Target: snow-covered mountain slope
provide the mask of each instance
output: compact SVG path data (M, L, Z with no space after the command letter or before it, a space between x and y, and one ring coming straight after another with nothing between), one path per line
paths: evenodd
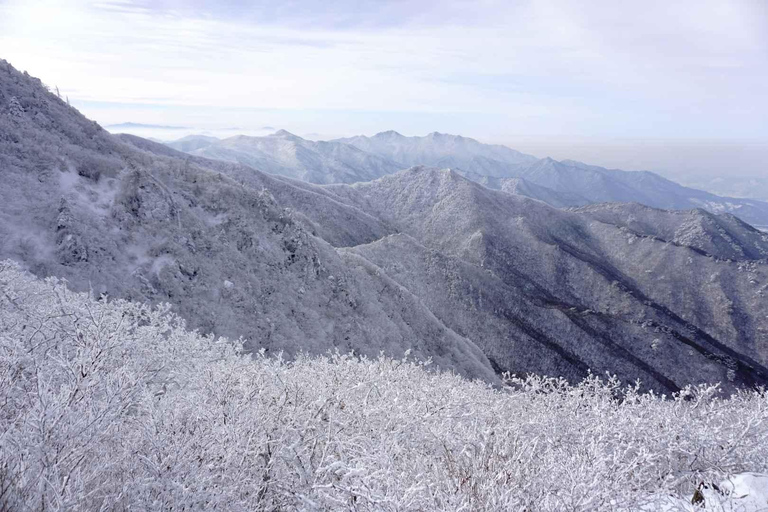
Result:
M764 334L768 328L768 266L742 247L765 248L764 235L727 216L702 235L678 219L682 214L648 209L649 223L677 226L678 238L670 243L635 222L636 232L588 213L562 211L533 200L486 189L449 170L414 168L370 183L329 187L344 201L377 217L402 234L349 250L367 257L419 297L446 325L473 338L498 369L564 375L576 378L591 370L617 372L625 379L639 378L661 389L673 389L688 382L719 380L747 383L768 379L768 346ZM738 239L742 252L721 242ZM303 211L312 218L312 207Z
M395 232L394 228L340 198L328 187L323 187L283 176L263 173L245 165L183 154L171 149L165 145L152 142L142 138L124 134L117 137L140 149L159 155L174 156L226 175L243 185L255 190L268 189L283 207L291 209L293 217L302 223L311 233L319 236L336 247L345 247L368 243ZM307 216L306 212L311 212L311 216Z
M283 129L271 135L262 137L236 136L219 141L202 140L195 138L191 141L183 139L167 144L172 147L199 156L244 164L265 172L299 179L312 183L352 183L360 181L368 181L402 169L401 165L379 156L364 152L350 145L338 142L310 141L294 135ZM193 142L198 147L190 146Z
M598 205L571 212L559 210L537 201L484 188L449 170L414 168L367 184L319 186L266 175L219 161L220 170L254 189L268 188L279 203L288 204L312 231L349 253L363 256L415 295L448 327L478 344L497 371L530 372L580 379L590 370L615 372L627 380L639 379L656 389L673 390L688 383L720 380L748 385L767 380L768 347L765 342L768 278L764 256L766 236L733 217L697 212L660 211L638 205Z
M701 208L716 213L733 213L746 222L762 226L768 225L768 203L756 200L723 197L680 185L651 172L613 170L569 160L557 161L550 158L540 159L514 151L504 146L483 144L475 140L459 136L435 133L422 137L406 137L390 130L370 137L360 136L338 140L370 153L401 163L403 167L418 165L452 169L486 186L542 200L556 206L581 206L593 203L612 202L638 202L652 207L666 209L682 209ZM530 185L522 186L516 182L509 182L504 178L522 178Z
M193 158L174 158L175 150L145 140L146 147L163 148L168 155L150 153L109 134L49 93L40 82L1 62L0 67L0 163L0 258L14 258L37 275L65 277L73 288L149 302L169 302L195 328L233 338L246 337L250 348L294 354L300 351L319 353L336 348L375 356L381 351L400 355L407 350L467 376L496 381L489 361L475 345L446 327L417 298L374 265L354 254L338 253L329 243L311 234L301 219L277 204L269 191L248 187Z
M743 222L735 216L730 214L717 215L702 209L686 210L659 210L635 203L606 203L582 207L576 210L600 221L618 226L630 232L693 248L716 258L738 261L768 259L768 235Z
M590 204L590 201L580 195L570 192L559 192L553 189L536 184L523 178L497 178L479 175L471 172L462 171L457 169L456 172L467 178L488 188L499 190L512 194L540 200L558 208L575 207Z
M677 213L640 208L626 212L595 207L579 211L562 211L537 200L485 188L450 170L414 168L365 183L320 186L262 173L245 165L190 155L138 137L110 135L47 92L39 82L2 64L0 71L0 162L4 185L0 190L0 258L15 258L36 274L66 277L74 288L150 302L168 301L197 329L236 338L243 335L254 349L321 352L331 348L376 355L380 350L396 355L410 348L418 358L431 357L439 366L495 382L494 371L535 372L581 379L588 371L616 373L625 380L642 379L645 386L667 391L698 382L722 380L727 387L768 383L768 302L764 236L732 218L691 213L692 221ZM292 140L282 133L273 139Z
M715 216L702 211L683 212L661 211L637 205L597 205L574 212L559 211L540 202L485 189L448 170L415 168L368 183L320 187L252 172L246 168L221 169L254 188L267 187L280 203L288 204L327 240L371 261L418 297L441 321L482 348L496 369L582 377L589 370L618 372L624 379L639 379L659 389L674 389L688 382L711 381L760 382L766 378L766 293L765 236L732 216ZM361 219L366 219L366 235L355 237Z

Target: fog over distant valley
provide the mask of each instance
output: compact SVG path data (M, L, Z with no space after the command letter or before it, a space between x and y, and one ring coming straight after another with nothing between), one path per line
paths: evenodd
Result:
M503 143L524 152L540 156L550 156L556 159L573 159L606 167L630 170L650 170L682 184L721 195L768 200L768 139L739 140L633 139L607 139L585 138L543 139L522 135L517 137L501 137L493 142Z

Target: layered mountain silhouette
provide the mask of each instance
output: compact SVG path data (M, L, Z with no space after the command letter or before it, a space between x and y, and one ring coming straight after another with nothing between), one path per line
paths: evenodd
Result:
M466 170L416 166L394 173L399 152L377 154L357 141L312 143L283 132L267 137L203 142L189 154L139 137L110 135L46 90L43 84L2 62L0 66L0 258L14 258L37 275L65 277L72 287L115 298L169 303L194 327L208 333L247 338L249 349L292 354L336 349L370 355L411 353L420 358L431 358L437 366L496 383L501 372L552 374L576 380L592 373L611 372L630 382L640 378L644 387L673 392L690 383L722 381L727 389L768 384L768 236L732 215L696 209L682 212L656 209L635 203L597 204L576 201L594 188L562 190L542 183L552 165L498 146L480 159L480 142L433 133L440 146L418 139L420 158L441 153L434 147L460 146L452 163L483 161L487 187ZM265 173L236 158L210 159L208 148L255 147L275 161L301 164L290 172ZM622 182L626 188L645 180L572 164L590 177L597 191ZM321 176L371 175L372 181L323 185L307 183L314 172ZM501 160L531 171L521 177L501 175ZM521 194L544 194L574 209L560 209ZM404 137L391 133L381 136L398 141ZM285 157L275 160L272 147ZM374 163L356 169L355 162Z
M423 137L406 137L394 131L383 132L371 137L361 136L318 142L303 139L284 130L265 137L236 136L221 140L206 136L189 136L166 144L175 149L200 156L245 164L266 172L294 178L317 184L352 183L371 180L417 165L452 169L466 177L487 187L540 200L557 207L576 207L605 202L635 202L662 209L684 209L700 208L716 213L733 213L746 222L760 226L768 226L768 203L759 200L724 197L680 185L651 172L607 169L570 160L557 161L551 158L539 159L500 145L488 145L466 137L435 132Z
M651 172L613 170L569 160L559 161L549 158L538 159L498 145L487 145L466 137L436 133L421 137L406 137L394 132L384 132L371 137L361 136L337 140L370 153L402 163L404 167L419 165L454 168L462 174L489 187L517 193L545 201L555 206L583 206L588 204L606 202L637 202L653 207L667 209L682 209L701 208L716 213L732 213L752 224L768 227L768 203L756 200L724 197L680 185ZM528 186L509 185L505 178L523 178Z

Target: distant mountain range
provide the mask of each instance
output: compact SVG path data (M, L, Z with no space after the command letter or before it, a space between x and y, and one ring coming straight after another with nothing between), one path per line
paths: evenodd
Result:
M271 135L262 137L236 136L221 140L200 136L190 136L167 144L171 147L194 155L245 164L268 173L283 175L312 183L326 184L337 183L351 183L371 180L401 170L403 166L393 161L360 150L351 145L332 142L315 142L293 135L283 129Z
M236 136L222 140L199 136L190 136L167 144L176 149L200 156L245 164L266 172L290 177L317 184L352 183L371 180L416 165L453 169L462 175L487 187L540 200L557 207L576 207L605 202L636 202L662 209L682 209L701 208L714 213L732 213L749 223L759 226L768 226L768 203L759 200L724 197L680 185L652 172L613 170L569 160L557 161L550 158L539 159L499 145L487 145L470 138L434 132L424 137L407 137L393 131L383 132L371 137L359 136L323 142L309 141L282 130L265 137Z
M423 137L406 137L394 131L386 131L371 137L360 136L336 140L336 142L352 145L367 152L388 158L406 167L418 165L425 165L443 168L452 168L494 178L515 177L516 170L533 164L538 160L534 157L515 151L504 146L483 144L473 139L454 135L443 134L435 132Z
M398 356L409 350L418 358L431 358L435 366L498 385L501 372L547 374L578 380L589 373L612 372L626 381L642 380L644 386L671 393L690 383L721 381L726 389L768 384L768 236L729 213L660 210L636 203L595 204L605 194L632 201L645 197L671 202L691 191L648 173L621 173L570 162L541 161L499 146L487 146L467 138L435 134L414 139L391 133L345 141L310 142L282 131L268 137L215 140L187 139L191 154L132 135L113 136L47 91L41 82L0 61L0 259L12 258L37 275L65 277L73 288L130 300L170 303L193 327L207 333L246 338L249 349L291 355L336 350L374 356L381 352ZM454 169L415 166L395 172L409 153L417 161L428 157L449 163ZM272 164L270 175L235 159L234 155ZM355 182L319 185L311 180ZM484 174L465 169L473 161ZM228 160L210 159L211 155L229 155Z

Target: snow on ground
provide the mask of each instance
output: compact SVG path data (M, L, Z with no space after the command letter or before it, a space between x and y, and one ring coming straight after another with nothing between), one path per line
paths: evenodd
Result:
M684 499L676 496L657 494L642 501L639 510L651 512L695 512L704 510L718 512L765 512L768 508L768 474L746 472L728 476L717 485L701 483L690 499Z

